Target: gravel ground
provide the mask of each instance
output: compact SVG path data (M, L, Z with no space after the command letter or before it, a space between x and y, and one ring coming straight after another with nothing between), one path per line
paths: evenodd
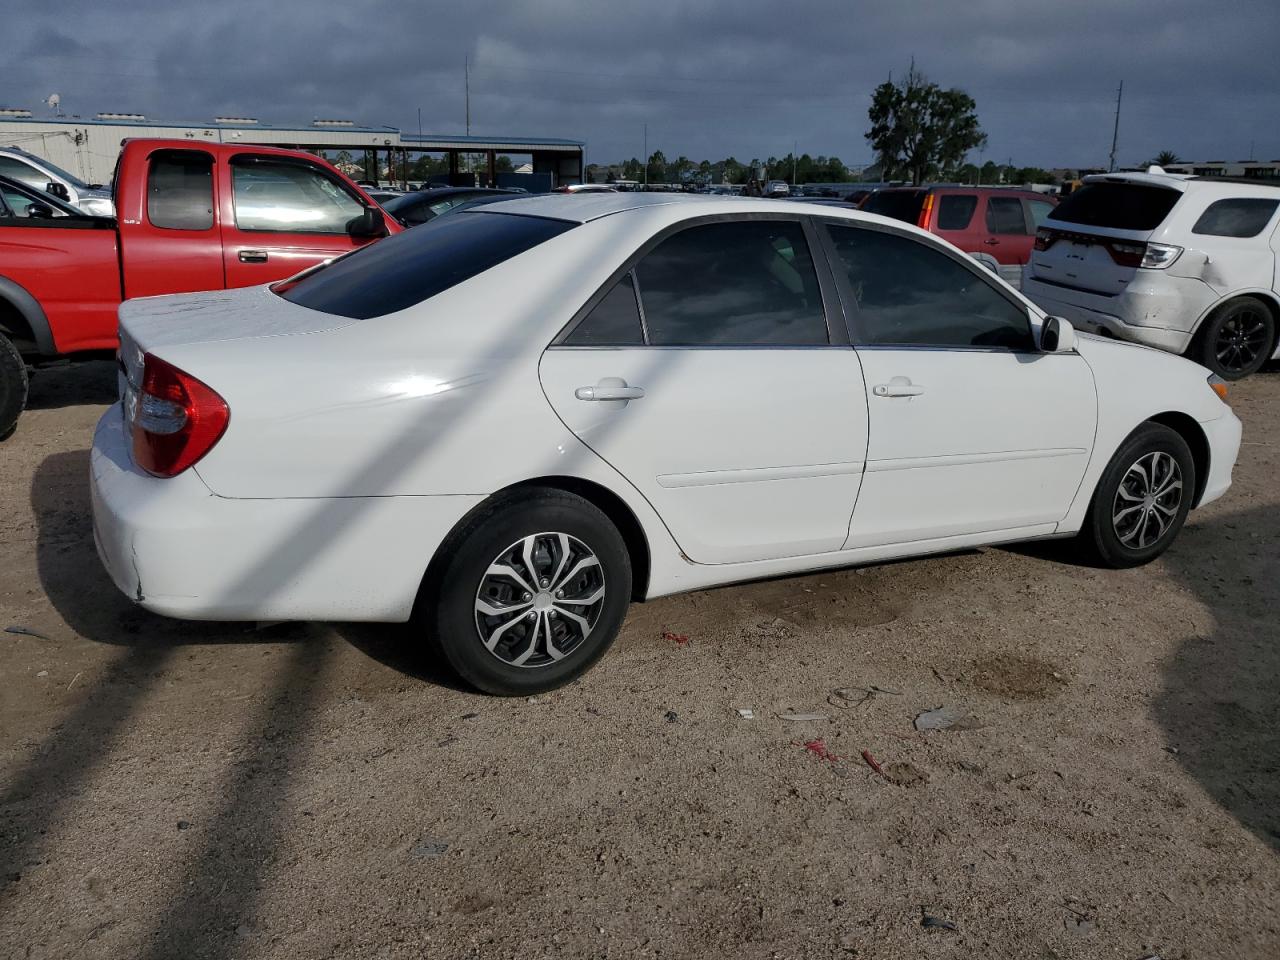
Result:
M42 635L0 633L0 954L9 957L200 958L705 957L774 958L1272 958L1280 956L1280 660L1276 625L1280 376L1270 371L1234 388L1246 438L1232 491L1194 517L1173 550L1151 567L1118 573L1082 568L1048 547L993 549L686 595L634 607L616 647L583 682L533 700L493 700L462 690L404 628L332 625L186 624L136 610L108 581L93 551L85 477L91 428L115 390L109 364L40 374L17 435L0 447L0 629L16 625ZM957 729L916 733L912 718L942 705L964 718ZM826 715L821 720L782 720L789 712Z

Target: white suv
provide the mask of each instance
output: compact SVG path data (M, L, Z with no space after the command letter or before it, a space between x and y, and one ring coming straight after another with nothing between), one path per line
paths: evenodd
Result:
M43 192L47 192L70 204L90 216L114 217L114 208L111 190L100 184L89 184L67 171L38 156L13 146L0 146L0 173Z
M1022 292L1050 314L1063 316L1075 326L1188 356L1227 380L1254 374L1277 350L1280 301L1276 264L1280 233L1277 228L1280 187L1252 181L1172 175L1152 166L1147 172L1099 175L1086 178L1083 186L1055 208L1037 232L1034 250L1024 273Z

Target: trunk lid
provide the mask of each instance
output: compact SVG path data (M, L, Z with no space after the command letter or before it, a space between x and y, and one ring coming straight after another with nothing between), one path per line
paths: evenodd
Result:
M1111 178L1087 183L1055 208L1039 229L1029 263L1030 275L1038 281L1104 296L1117 296L1133 280L1147 243L1170 214L1183 192L1175 187Z

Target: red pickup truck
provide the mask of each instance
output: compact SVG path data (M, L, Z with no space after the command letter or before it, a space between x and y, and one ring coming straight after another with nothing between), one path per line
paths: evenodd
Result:
M325 161L305 152L245 144L207 144L181 140L125 140L114 178L115 219L91 217L25 184L0 176L0 440L11 432L27 398L27 365L62 357L89 357L117 348L117 306L126 298L246 286L276 281L401 229L362 189Z

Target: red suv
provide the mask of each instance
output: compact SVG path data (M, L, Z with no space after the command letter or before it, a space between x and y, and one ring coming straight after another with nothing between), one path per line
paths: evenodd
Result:
M1029 260L1037 229L1057 204L1055 197L1030 191L993 187L931 186L884 188L869 196L861 207L864 211L912 223L948 241L993 269L1014 287L1020 286L1022 268Z

